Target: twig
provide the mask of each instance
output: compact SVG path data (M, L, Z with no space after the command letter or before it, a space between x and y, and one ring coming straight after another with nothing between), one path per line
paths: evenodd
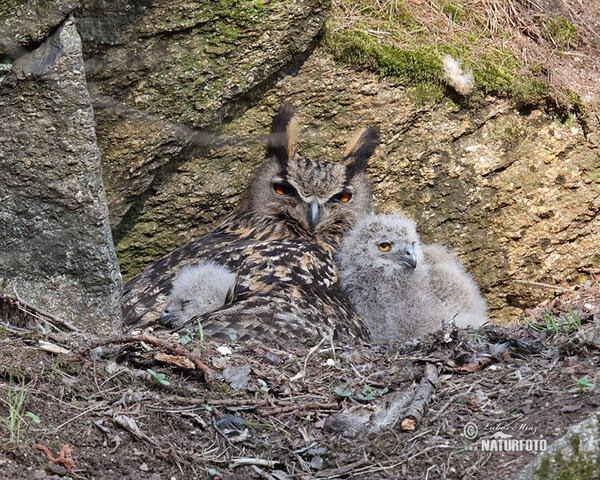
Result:
M220 406L229 407L251 407L269 415L288 412L296 410L338 410L341 408L339 403L328 403L316 402L300 403L296 400L268 399L270 400L260 399L222 399L212 400L204 398L199 399L193 398L189 398L172 395L164 399L168 403L185 403L195 405L208 405L212 407Z
M545 283L532 281L522 280L516 279L512 281L519 284L523 284L535 286L552 289L559 291L566 292L572 292L572 290L568 288L564 287L557 286Z
M273 468L277 462L271 460L267 460L258 458L238 458L230 460L230 468L234 468L239 466L248 465L256 465L265 467L269 468Z
M318 403L311 403L307 404L293 405L277 407L263 407L265 408L258 407L258 410L263 413L269 415L273 415L301 410L318 410L322 411L327 410L340 410L341 408L340 404L336 402L337 403L328 403L324 404Z
M313 353L317 351L319 347L323 344L326 339L326 337L323 337L321 341L309 351L306 357L304 362L304 366L303 371L306 372L307 364L309 358Z
M60 429L66 425L87 414L95 410L106 407L106 404L103 402L99 402L99 403L75 416L64 422L49 433L53 434L57 434Z
M422 420L424 412L430 400L432 395L439 386L438 368L435 365L428 363L425 367L424 375L401 423L401 429L411 431L415 429L418 423Z
M32 333L32 331L31 330L13 326L6 322L0 322L0 325L7 330L13 333Z
M82 331L78 328L69 322L57 316L47 312L39 308L32 305L21 298L13 287L14 298L17 302L31 310L47 318L69 330L73 332L82 333ZM10 299L12 297L6 296Z
M341 476L349 473L355 469L364 465L368 461L366 457L363 457L362 459L339 468L329 469L319 471L315 476L318 478L333 478L337 476Z
M210 382L212 379L212 372L208 366L204 364L196 354L187 350L181 345L171 343L165 340L146 334L122 334L101 338L93 341L80 348L75 354L82 354L87 350L91 350L100 346L111 344L142 342L148 343L157 346L177 355L183 356L189 359L199 371L203 372L205 381Z

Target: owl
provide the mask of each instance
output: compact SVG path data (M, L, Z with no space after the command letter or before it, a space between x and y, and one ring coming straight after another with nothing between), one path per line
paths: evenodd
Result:
M338 162L325 162L301 157L294 150L298 127L291 107L284 104L274 118L267 147L266 158L257 169L235 210L222 221L214 231L175 250L151 265L125 285L123 303L124 318L127 326L154 321L168 302L168 294L175 278L183 266L208 260L229 269L237 275L235 302L201 317L204 332L228 338L227 332L233 328L240 339L273 338L308 339L332 332L354 336L366 335L366 331L339 287L336 267L333 256L345 233L349 231L357 220L371 211L371 193L364 170L378 143L379 133L376 127L364 129L352 139Z
M236 282L236 275L224 267L210 262L201 262L198 264L185 266L174 281L170 295L170 301L160 314L160 323L166 325L184 324L193 317L199 316L224 306L232 300Z
M457 327L479 327L487 321L487 307L476 284L455 255L443 246L421 244L413 221L397 215L368 215L359 221L344 240L337 257L341 285L369 331L373 342L384 343L402 342L439 330L444 322L454 321Z

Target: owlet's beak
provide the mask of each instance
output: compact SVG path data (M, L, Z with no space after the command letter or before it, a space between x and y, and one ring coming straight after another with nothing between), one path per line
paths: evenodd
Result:
M401 247L397 251L394 256L395 261L405 268L410 268L415 269L417 266L417 259L415 251L412 245L406 244Z
M160 314L159 321L160 325L169 326L173 325L178 318L178 316L175 310L173 305L171 301L162 311Z

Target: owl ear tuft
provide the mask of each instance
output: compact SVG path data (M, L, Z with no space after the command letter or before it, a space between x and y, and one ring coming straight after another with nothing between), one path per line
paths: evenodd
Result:
M378 127L373 126L360 130L348 143L342 162L347 168L347 177L352 178L358 172L364 169L369 159L379 144L380 132Z
M295 116L295 112L290 104L283 104L274 118L273 121L267 147L267 155L273 155L284 169L286 168L288 161L294 157L295 151L295 144L299 131L299 125Z

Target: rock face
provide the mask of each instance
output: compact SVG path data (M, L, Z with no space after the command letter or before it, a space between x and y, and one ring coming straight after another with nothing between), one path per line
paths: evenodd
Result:
M428 243L442 243L457 251L477 280L491 308L492 320L508 321L520 315L520 307L544 299L549 291L513 281L520 280L557 284L582 282L590 269L600 265L600 227L595 219L600 208L600 144L593 133L586 139L580 126L572 120L562 124L541 111L521 112L508 101L489 97L469 108L460 108L451 101L419 107L415 102L415 92L396 83L334 63L327 53L318 48L295 75L285 76L251 108L234 120L223 124L216 132L231 140L230 144L191 153L188 161L173 168L139 210L135 225L121 236L118 249L124 264L131 268L207 232L219 218L236 204L239 193L264 153L264 141L258 134L266 132L274 110L284 101L290 100L296 105L304 131L299 137L298 152L312 158L339 160L345 140L360 127L378 123L382 129L383 146L368 167L379 212L401 211L416 219L421 237Z
M2 28L0 32L0 55L8 55L12 57L17 57L26 52L24 47L43 40L56 26L60 24L73 9L80 4L80 0L30 0L26 1L16 0L3 0L0 4L0 24Z
M600 411L597 411L586 420L569 428L566 434L554 442L548 449L537 455L535 459L519 472L511 477L511 480L531 480L573 478L598 478L600 474Z
M9 294L15 289L19 295L30 302L92 331L109 332L117 330L121 324L120 308L121 280L111 235L101 173L100 153L96 144L93 115L85 79L80 39L73 22L68 20L36 50L18 58L0 84L0 250L0 285Z
M146 200L159 190L175 168L187 161L189 153L208 149L215 139L208 135L198 135L196 129L216 125L228 116L241 111L275 80L282 71L292 69L312 47L325 21L328 1L324 0L304 0L297 2L270 2L258 0L200 0L117 1L87 0L75 13L84 44L88 79L95 106L99 143L102 153L111 221L117 243L136 222ZM202 223L212 223L217 218L211 217ZM173 241L163 245L168 248L175 246ZM218 209L217 217L225 212Z

